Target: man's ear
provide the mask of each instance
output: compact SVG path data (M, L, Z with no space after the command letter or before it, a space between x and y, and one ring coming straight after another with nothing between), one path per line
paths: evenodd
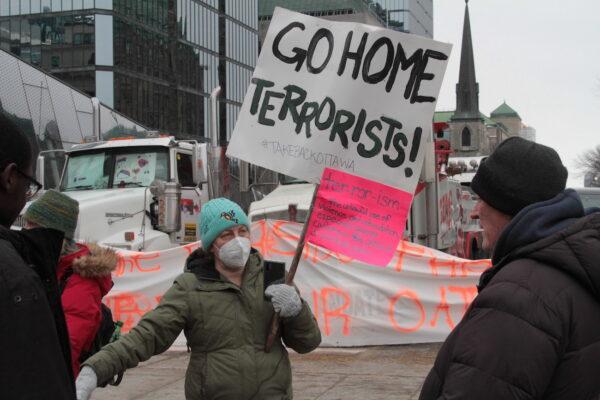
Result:
M17 165L14 163L9 163L0 173L0 190L10 194L14 193L16 187L18 182L17 171Z

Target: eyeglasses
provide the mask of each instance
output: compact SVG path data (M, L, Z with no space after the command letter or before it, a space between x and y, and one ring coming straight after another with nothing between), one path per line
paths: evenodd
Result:
M32 198L36 195L38 191L42 189L43 185L39 183L36 179L28 175L21 171L22 170L17 169L16 171L21 175L26 178L29 182L28 189L27 187L26 195L27 199L31 199Z

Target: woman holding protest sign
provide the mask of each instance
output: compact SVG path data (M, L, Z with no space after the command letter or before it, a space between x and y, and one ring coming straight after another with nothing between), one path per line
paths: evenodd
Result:
M265 263L257 250L251 249L248 217L237 204L220 197L210 201L203 206L199 220L202 247L191 254L186 262L185 272L177 277L173 285L165 294L157 307L145 315L132 331L87 360L76 383L78 399L86 400L97 386L105 385L114 376L168 349L183 330L191 351L191 359L186 374L185 391L187 399L292 399L292 391L290 362L283 343L300 353L312 351L319 345L321 338L317 323L307 303L302 300L294 287L270 281L265 269ZM281 340L277 340L270 353L264 350L270 321L276 310L282 318Z

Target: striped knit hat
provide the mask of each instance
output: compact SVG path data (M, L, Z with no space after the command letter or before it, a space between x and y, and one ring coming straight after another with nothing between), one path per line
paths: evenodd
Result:
M72 239L76 228L79 210L79 206L77 201L55 190L48 190L37 200L30 205L24 215L25 220L45 228L51 228L65 233L65 238Z

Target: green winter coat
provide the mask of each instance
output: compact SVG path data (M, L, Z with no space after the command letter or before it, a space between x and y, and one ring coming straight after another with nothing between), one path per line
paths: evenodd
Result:
M103 385L119 373L167 350L183 330L192 353L186 375L185 388L186 400L269 400L292 399L292 376L288 354L281 340L276 340L270 353L265 353L264 348L270 320L274 312L271 302L264 298L263 263L259 253L254 250L246 265L241 288L223 279L214 267L214 263L198 256L198 250L189 257L185 272L177 277L173 285L165 294L157 307L145 315L131 332L103 349L83 364L93 368L98 377L98 384ZM303 301L302 311L296 317L283 319L280 331L284 343L299 353L308 353L320 345L321 337L317 323L308 305Z

